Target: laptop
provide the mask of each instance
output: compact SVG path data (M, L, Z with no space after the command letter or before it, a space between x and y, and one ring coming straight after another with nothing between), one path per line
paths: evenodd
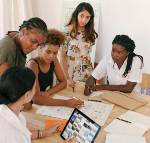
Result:
M70 117L67 123L66 124L66 125L61 133L61 135L60 135L63 139L67 139L73 136L74 136L76 141L74 142L77 143L93 143L101 128L96 122L89 118L89 117L79 110L75 108Z

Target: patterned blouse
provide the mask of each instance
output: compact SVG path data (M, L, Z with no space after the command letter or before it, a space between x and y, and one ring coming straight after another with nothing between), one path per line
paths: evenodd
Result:
M66 29L65 32L67 39L65 43L62 48L62 50L66 52L68 58L67 59L68 65L68 69L69 77L73 79L75 81L85 81L90 74L93 69L91 61L90 52L92 44L93 43L84 42L83 33L84 32L78 32L76 39L71 38L70 33L68 29Z

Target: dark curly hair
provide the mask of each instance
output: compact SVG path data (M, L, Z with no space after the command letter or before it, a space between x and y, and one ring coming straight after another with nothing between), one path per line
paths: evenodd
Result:
M133 60L134 57L136 56L140 58L142 64L141 67L143 66L143 57L140 55L135 54L134 52L135 46L136 48L135 43L129 36L125 35L116 35L113 41L112 40L112 44L117 44L123 46L125 49L129 54L128 53L127 65L125 70L123 74L123 76L124 76L126 77L128 73L131 69Z
M98 36L98 35L94 29L94 12L93 8L89 3L83 2L79 4L76 8L72 15L70 20L66 26L73 25L73 27L70 33L70 35L72 38L76 38L78 31L77 32L78 22L78 14L83 11L85 10L88 11L91 16L91 17L88 23L86 24L84 34L84 38L86 42L90 42L89 41L94 44L96 39Z
M48 35L48 31L46 23L41 19L38 17L34 17L32 18L28 19L30 20L24 21L23 22L21 26L20 25L19 32L22 28L27 27L25 28L30 29L35 28L40 30L43 34L43 35L47 36Z
M66 39L66 38L63 32L61 32L55 29L49 29L48 32L47 42L46 43L54 45L56 45L60 46L60 45L64 44L64 43Z
M35 80L35 75L31 69L24 67L15 66L10 68L3 73L0 80L0 104L7 104L15 102L28 91L31 90L34 84Z

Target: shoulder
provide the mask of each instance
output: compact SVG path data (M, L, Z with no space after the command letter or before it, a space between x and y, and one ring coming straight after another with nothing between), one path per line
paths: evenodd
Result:
M65 26L64 31L66 33L70 33L73 27L72 25L67 25L69 26Z
M34 71L38 71L38 58L32 58L34 59L30 59L26 64L26 68L27 67L33 70Z
M14 40L8 36L5 36L4 38L0 40L0 52L4 52L2 51L7 52L11 53L9 52L12 51L10 52L15 51L16 47Z
M136 67L134 66L142 68L142 63L141 59L137 56L133 57L132 67L133 66Z

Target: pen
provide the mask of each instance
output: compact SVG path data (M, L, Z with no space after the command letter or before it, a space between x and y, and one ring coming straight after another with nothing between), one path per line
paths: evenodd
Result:
M73 85L72 90L73 88L73 92L75 92L75 87Z
M132 122L119 118L115 118L117 119L128 123L132 123Z
M76 97L72 97L75 99L82 101L82 100Z
M103 102L99 100L88 99L88 101L99 102Z

